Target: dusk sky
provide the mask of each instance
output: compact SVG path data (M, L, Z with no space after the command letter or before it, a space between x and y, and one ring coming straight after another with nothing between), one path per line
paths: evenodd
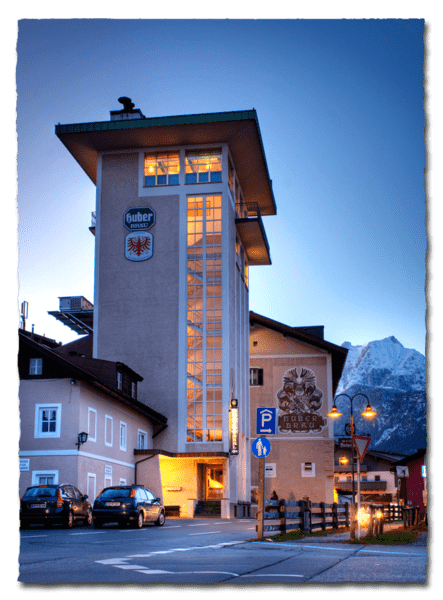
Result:
M250 310L291 326L324 325L325 339L340 346L345 340L358 345L393 335L406 347L425 353L426 321L426 279L425 114L423 106L423 19L353 20L81 20L31 19L18 22L17 74L19 301L29 301L28 330L34 323L36 332L66 343L78 336L46 313L58 309L58 296L83 295L93 303L94 238L88 229L95 206L95 187L55 135L55 125L109 120L109 111L122 108L116 99L128 95L146 117L256 109L277 207L277 216L263 217L273 265L250 268Z

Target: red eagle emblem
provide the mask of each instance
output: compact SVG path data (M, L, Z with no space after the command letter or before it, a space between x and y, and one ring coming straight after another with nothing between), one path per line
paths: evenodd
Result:
M151 249L151 238L145 237L141 237L134 238L129 238L127 241L127 251L134 253L138 256Z

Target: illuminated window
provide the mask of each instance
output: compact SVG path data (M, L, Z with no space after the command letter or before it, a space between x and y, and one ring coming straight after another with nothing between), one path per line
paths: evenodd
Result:
M144 187L150 187L166 185L179 185L179 172L180 168L179 163L179 155L178 151L173 153L149 153L145 155L144 172Z
M185 168L186 176L185 180L186 184L201 183L205 183L222 182L222 155L221 150L217 149L215 150L187 151L186 156Z
M187 377L187 442L222 441L222 269L221 246L221 196L197 196L188 198L187 250Z

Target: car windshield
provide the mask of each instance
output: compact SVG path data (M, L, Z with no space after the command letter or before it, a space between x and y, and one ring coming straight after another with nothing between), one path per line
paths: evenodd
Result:
M34 498L39 497L52 497L57 495L57 487L37 487L35 488L31 488L27 490L24 495L26 497L30 497Z
M132 488L108 488L110 489L105 489L100 495L100 499L121 498L126 498L130 497L131 489Z

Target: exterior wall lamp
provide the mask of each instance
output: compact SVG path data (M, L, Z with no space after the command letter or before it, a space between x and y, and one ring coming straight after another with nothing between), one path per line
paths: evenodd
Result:
M81 445L85 443L86 443L88 437L88 433L84 432L78 434L78 440L76 444L79 450Z

